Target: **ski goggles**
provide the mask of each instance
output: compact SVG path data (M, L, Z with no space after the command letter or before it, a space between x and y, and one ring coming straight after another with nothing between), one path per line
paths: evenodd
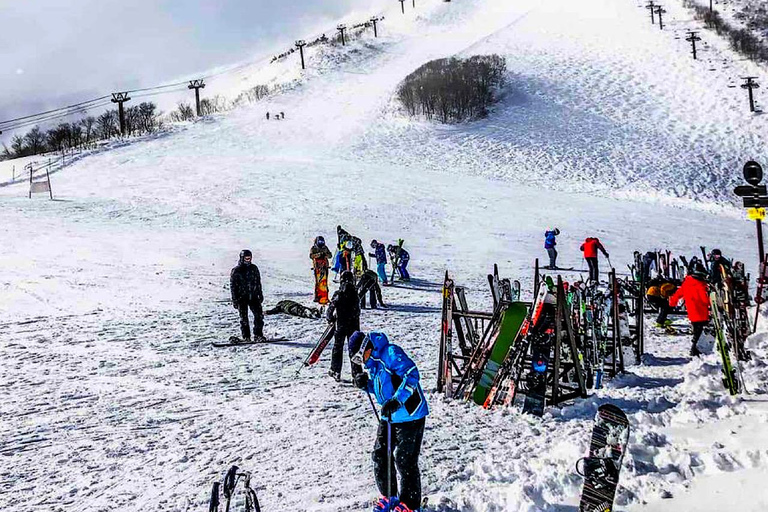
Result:
M351 361L358 365L363 366L364 364L370 356L373 349L372 343L370 339L369 335L366 335L363 340L357 352L351 356Z

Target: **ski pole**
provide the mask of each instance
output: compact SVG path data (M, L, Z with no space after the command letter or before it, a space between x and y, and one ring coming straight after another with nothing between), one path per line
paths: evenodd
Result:
M380 422L380 418L372 397L370 393L371 392L366 391L368 397L373 411L377 419L377 422Z
M387 495L388 501L392 496L392 461L391 438L391 414L387 419L387 460L388 482Z

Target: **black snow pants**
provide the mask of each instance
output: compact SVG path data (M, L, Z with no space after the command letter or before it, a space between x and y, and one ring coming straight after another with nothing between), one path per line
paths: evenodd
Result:
M697 344L702 334L705 327L710 322L706 321L700 322L692 322L693 333L692 346L697 348Z
M241 333L243 338L251 338L249 319L248 313L249 309L253 312L254 318L254 328L253 330L254 336L263 336L264 317L261 303L255 300L251 301L243 301L238 304L238 309L240 316Z
M366 308L366 295L369 295L371 308L373 309L377 308L377 304L384 305L381 289L377 282L374 281L365 287L360 291L360 304L361 308Z
M400 500L413 511L421 507L421 483L418 463L425 425L426 417L415 421L391 424L391 445L388 450L387 441L387 434L388 426L387 422L382 420L379 425L373 453L374 470L377 486L382 496L399 496ZM388 451L393 455L391 459L392 465L388 467ZM388 489L388 481L391 481L391 489ZM401 478L398 486L397 473Z
M647 296L648 303L658 308L659 310L659 314L656 321L659 324L664 324L667 319L668 315L672 308L669 304L668 300L658 296Z
M589 270L589 279L590 279L596 282L599 281L599 277L598 258L596 257L588 257L590 258L585 258L587 262Z
M360 331L359 322L357 318L357 322L350 325L340 325L337 323L334 339L334 344L332 353L331 370L340 374L342 369L343 361L343 355L348 344L349 337L356 331ZM353 378L363 371L361 366L354 364L350 360Z
M552 248L548 248L546 249L549 257L549 266L552 270L553 269L557 268L556 260L558 254L555 248L553 246Z

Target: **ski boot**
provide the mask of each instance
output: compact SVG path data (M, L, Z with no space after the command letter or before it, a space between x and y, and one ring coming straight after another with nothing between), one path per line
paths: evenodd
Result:
M700 350L698 349L697 345L694 345L691 347L690 354L693 357L699 357L701 354Z
M328 373L329 376L333 378L336 382L340 382L341 380L340 372L332 371L334 370L329 370Z
M253 341L256 343L263 343L267 341L267 339L265 336L256 334L253 337ZM246 340L250 342L250 339Z

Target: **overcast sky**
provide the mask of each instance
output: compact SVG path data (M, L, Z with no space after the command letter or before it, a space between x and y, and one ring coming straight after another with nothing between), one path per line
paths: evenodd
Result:
M0 121L62 106L106 94L115 90L152 86L175 77L237 62L292 43L297 38L332 25L335 20L353 10L373 14L395 0L0 0Z

